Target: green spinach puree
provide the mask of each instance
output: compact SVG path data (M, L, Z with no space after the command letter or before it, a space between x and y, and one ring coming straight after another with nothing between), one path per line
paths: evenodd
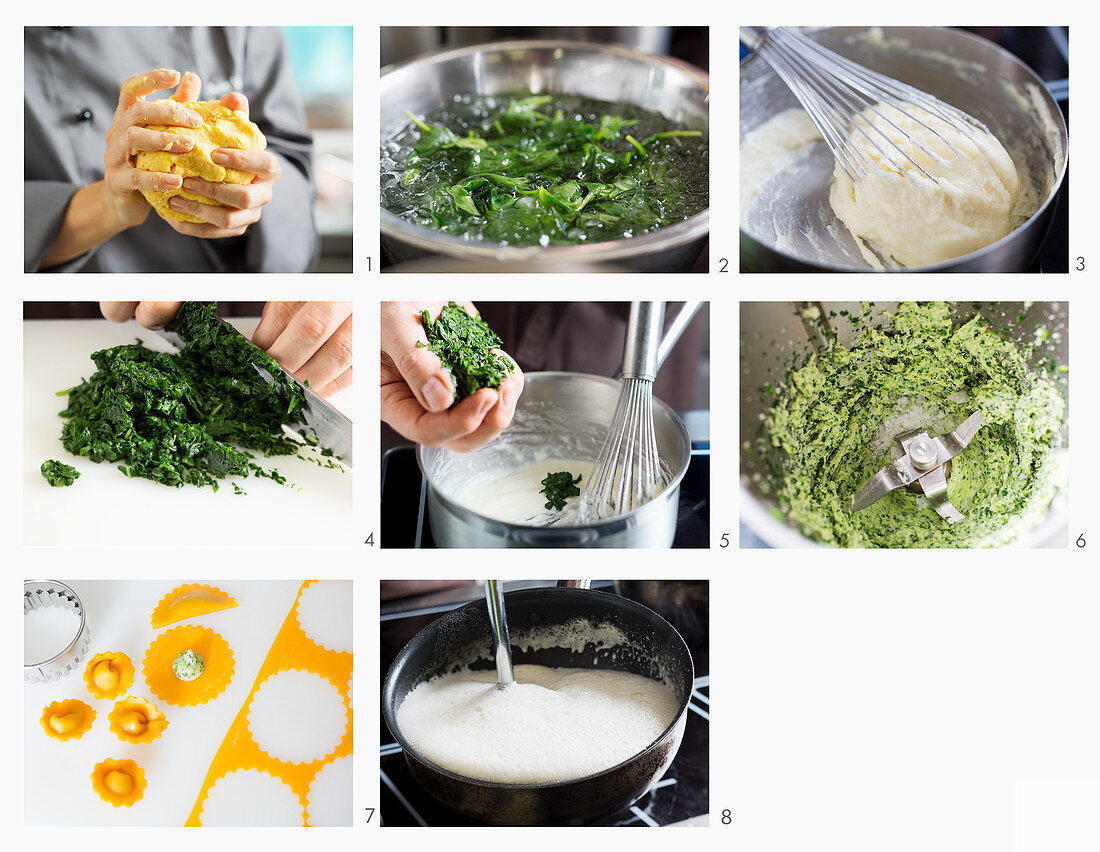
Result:
M526 94L513 96L465 96L426 116L410 116L409 126L381 146L381 206L409 222L463 238L516 246L565 245L628 238L651 232L697 214L709 206L709 148L705 127L686 127L639 108L578 97Z
M948 303L902 303L885 325L872 327L870 306L859 321L867 326L849 349L835 342L789 373L765 416L760 449L768 456L777 503L783 514L813 540L841 547L972 547L1005 545L1043 519L1066 474L1062 438L1066 405L1048 370L1029 367L1030 348L1004 338L977 316L957 325ZM977 410L987 419L967 449L953 460L948 489L949 501L965 515L965 521L951 526L931 509L924 498L905 489L894 490L868 508L850 514L844 509L850 496L895 457L896 435L919 428L942 436Z

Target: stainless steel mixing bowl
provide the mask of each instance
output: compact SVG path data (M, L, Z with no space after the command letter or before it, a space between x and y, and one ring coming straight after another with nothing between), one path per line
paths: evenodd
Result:
M612 102L632 104L661 114L671 120L704 130L709 129L709 77L700 70L672 58L649 55L623 46L547 40L504 42L443 51L382 69L380 136L386 141L410 123L405 111L420 115L438 109L459 95L490 95L524 91L578 95ZM384 244L396 263L429 254L441 254L464 261L499 261L521 265L529 271L538 271L543 263L559 269L564 263L579 269L586 264L615 264L618 268L645 271L688 271L696 260L709 232L709 210L655 232L633 238L574 246L526 247L504 246L463 239L411 224L382 208L379 219Z
M803 319L798 302L742 302L740 322L740 441L740 509L742 522L768 545L775 547L814 547L818 544L804 537L798 527L783 520L772 498L768 469L755 449L764 414L774 399L768 388L781 385L794 358L800 363L823 344L816 319ZM971 318L976 310L1002 335L1025 344L1035 341L1042 328L1051 332L1042 345L1034 348L1032 364L1052 358L1059 364L1069 364L1068 303L962 302L954 307L958 322ZM1060 546L1065 543L1069 513L1064 497L1057 497L1052 504L1045 521L1013 544L1024 546ZM838 315L830 323L840 345L850 346L860 333L841 311L859 317L862 305L856 302L814 302L824 316ZM875 308L895 312L897 302L875 301ZM1068 403L1068 386L1063 383L1060 388Z
M957 29L926 27L886 27L879 39L866 27L837 27L810 33L811 37L841 55L931 93L973 115L986 124L1012 155L1022 176L1043 203L1029 220L1006 237L977 251L939 264L920 267L920 271L1020 271L1030 262L1047 234L1066 167L1068 138L1061 112L1040 79L1025 64L992 42ZM798 175L772 182L767 204L790 237L790 244L781 249L776 246L775 228L765 221L767 216L749 217L749 232L742 226L740 236L741 268L746 271L869 271L850 233L834 216L827 196L834 162L823 142L815 145L806 169L800 169ZM775 115L799 104L784 83L762 60L751 56L742 63L740 78L740 132L741 138ZM1048 112L1049 124L1041 120L1040 111ZM1038 111L1031 106L1033 97L1039 103Z
M627 514L589 525L538 527L520 525L493 519L457 502L452 495L474 475L510 468L525 461L566 457L595 460L615 409L620 382L601 376L559 372L525 373L524 389L512 424L499 439L466 455L435 447L417 446L417 460L428 483L427 500L434 541L442 547L670 547L674 538L678 511L679 486L690 462L690 441L685 424L667 404L655 399L653 415L659 455L673 472L669 485L656 498Z

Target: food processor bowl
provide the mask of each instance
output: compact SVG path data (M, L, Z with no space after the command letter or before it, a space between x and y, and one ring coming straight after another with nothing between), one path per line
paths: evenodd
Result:
M772 389L781 386L794 359L801 363L824 343L818 313L827 318L839 344L848 347L861 335L861 329L851 318L860 316L863 306L857 302L816 302L808 313L799 302L743 302L741 306L740 375L740 512L743 525L770 547L816 547L820 544L804 536L798 526L784 519L775 502L768 459L756 449L765 415L774 400ZM1058 364L1069 364L1068 303L1041 302L959 302L953 311L956 322L965 322L977 312L1002 336L1026 345L1041 340L1032 352L1032 366L1052 359ZM1063 546L1068 530L1068 508L1064 495L1056 496L1044 520L1012 543L1016 546ZM896 312L897 302L874 301L875 311ZM1059 382L1059 389L1068 403L1068 385ZM1069 435L1064 432L1060 439L1066 444ZM1044 330L1056 332L1045 336Z

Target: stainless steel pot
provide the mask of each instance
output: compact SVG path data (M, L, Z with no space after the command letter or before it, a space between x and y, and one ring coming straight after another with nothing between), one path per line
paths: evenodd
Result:
M802 320L799 304L784 302L743 302L741 306L740 407L740 511L742 523L771 547L812 547L821 546L805 537L797 527L783 519L775 505L767 462L754 450L764 413L774 400L768 389L782 384L792 360L800 363L823 343L816 320ZM1068 311L1067 303L967 302L956 305L957 321L965 321L978 312L1001 334L1024 345L1036 341L1042 328L1054 332L1032 353L1032 364L1052 358L1059 364L1069 364ZM1065 543L1069 511L1064 497L1057 497L1043 522L1014 543L1021 546L1060 546ZM838 315L830 324L840 344L848 347L859 335L859 329L840 312L847 311L849 316L860 316L861 304L854 302L815 302L825 316ZM897 302L875 301L875 307L894 312ZM1068 385L1060 387L1068 403Z
M868 27L836 27L810 33L811 37L846 57L929 92L977 117L1004 143L1025 180L1043 203L1031 218L1011 234L975 252L942 263L921 267L920 271L1020 271L1028 265L1047 234L1067 164L1068 135L1060 109L1035 73L1018 59L990 41L956 29L927 27L882 27L882 38L868 36ZM741 269L749 271L869 271L850 233L834 216L827 197L834 163L822 142L811 153L808 166L795 177L773 182L766 205L789 233L792 245L777 249L775 230L765 219L750 217L747 232L743 224L740 235ZM799 104L784 83L763 61L751 56L742 63L740 78L740 133L742 138L771 117Z
M709 77L703 72L673 58L655 56L617 45L548 40L504 42L443 51L382 69L380 135L385 141L409 124L405 110L423 115L448 103L458 94L488 95L522 91L570 94L638 106L696 128L709 129ZM397 263L430 254L440 254L463 261L490 261L520 265L526 272L567 267L580 272L587 264L614 264L617 268L644 271L687 271L695 263L709 230L709 210L658 231L634 238L573 246L527 247L503 246L466 240L412 224L382 209L379 218L384 246Z
M567 456L595 461L616 405L620 382L602 376L557 372L528 372L512 424L497 440L467 455L440 448L417 446L417 460L428 483L427 501L435 543L444 547L670 547L675 535L680 484L690 460L690 441L685 424L670 407L655 398L653 415L659 455L674 473L667 488L657 497L630 513L589 525L541 527L523 526L490 518L456 502L454 492L472 476L543 457L549 458Z
M684 639L664 618L640 604L613 594L573 588L538 588L507 593L505 597L515 663L577 668L610 667L665 681L680 698L676 717L657 740L632 758L606 770L575 780L543 784L502 784L469 779L446 770L419 754L404 736L396 722L396 712L406 695L423 681L463 666L492 669L492 641L485 602L476 602L445 614L416 635L399 654L387 673L381 696L385 722L404 751L408 766L420 783L444 805L478 821L511 825L573 825L594 821L629 806L650 790L670 766L682 740L694 677L693 661ZM622 635L622 643L598 645L592 642L574 647L524 647L529 638L561 625L574 625L572 632L609 626Z

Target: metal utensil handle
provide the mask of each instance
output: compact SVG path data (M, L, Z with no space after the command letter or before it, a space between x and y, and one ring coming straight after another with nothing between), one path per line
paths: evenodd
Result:
M494 656L498 677L498 685L505 686L515 682L510 649L510 641L507 624L502 583L497 580L486 580L485 592L489 617L494 640Z
M740 42L745 44L750 50L756 51L766 36L766 30L753 27L742 27L739 27L739 38Z
M666 331L658 346L657 359L657 371L659 371L664 362L704 302L700 301L684 302L676 316Z
M625 379L641 379L652 381L656 378L658 367L658 351L664 316L664 302L631 302L624 348L621 376Z

